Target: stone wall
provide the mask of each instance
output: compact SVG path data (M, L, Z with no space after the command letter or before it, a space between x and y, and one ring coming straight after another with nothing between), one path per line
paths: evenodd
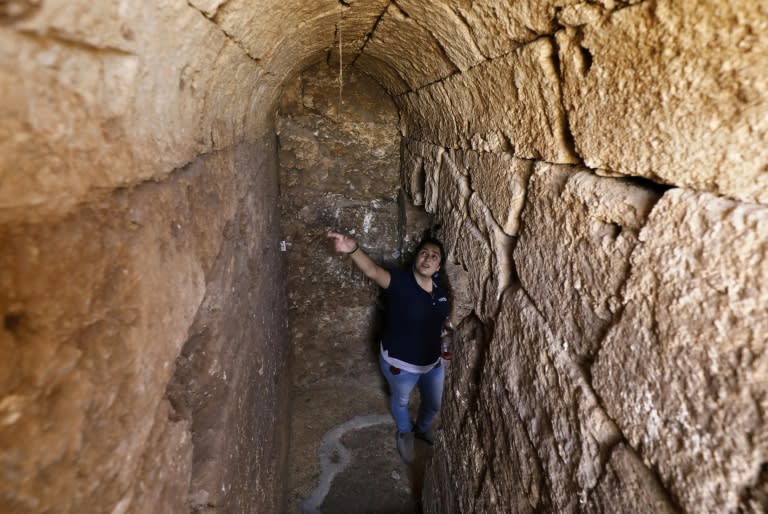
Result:
M698 2L695 8L662 1L612 4L553 2L555 10L525 2L485 11L479 2L470 7L451 2L453 15L462 15L481 58L466 67L446 49L436 58L453 62L452 72L428 78L409 91L388 85L401 112L403 185L412 201L437 217L452 259L467 271L463 303L473 306L459 329L455 361L448 383L441 445L428 476L424 504L428 512L661 512L763 512L768 506L765 466L768 462L766 290L768 210L765 197L768 88L758 62L768 57L768 47L756 37L768 16L751 2ZM399 1L408 18L394 12L390 17L442 40L435 8ZM482 35L503 28L512 36L507 48L497 49Z
M392 96L399 114L402 189L439 221L449 249L464 319L446 399L443 442L430 474L426 505L433 511L623 510L758 511L768 508L765 306L768 100L766 77L768 15L760 2L713 0L386 1L205 0L149 2L58 0L13 0L0 4L0 111L0 350L0 449L3 464L2 509L9 511L183 512L190 509L269 510L279 496L282 338L281 310L285 300L273 286L280 275L275 225L276 170L272 120L280 90L312 62L344 63L379 83ZM371 197L355 195L338 216L318 217L300 210L284 240L294 244L304 223L350 231L366 224L356 210ZM319 130L335 109L329 92L324 104L307 110ZM321 157L336 167L350 148L330 137L335 154ZM344 290L370 306L354 272ZM313 140L302 123L280 127L282 134ZM323 266L341 279L350 268L327 255ZM258 459L240 460L246 439L258 448ZM307 367L310 382L323 375Z
M287 407L280 372L285 363L284 322L279 308L284 302L281 289L257 279L261 272L281 273L273 198L277 194L273 142L265 141L266 154L250 144L203 156L163 181L114 192L101 201L85 205L55 223L5 226L0 233L0 309L4 321L0 333L2 392L0 435L3 469L0 508L3 512L184 512L200 507L237 511L276 509L281 499L279 481L285 450L284 434L277 431Z
M336 253L326 235L330 229L352 235L376 261L388 266L398 266L405 248L422 225L413 220L424 220L402 203L399 191L399 138L397 130L397 113L389 97L372 79L354 69L345 70L340 100L338 67L320 63L304 71L286 87L278 115L280 182L280 224L286 246L288 309L287 320L294 363L292 373L291 455L288 471L287 513L301 512L300 506L321 480L321 464L317 449L328 431L359 416L385 411L377 359L381 310L377 308L379 288L356 269L349 259Z
M320 63L306 70L289 85L281 101L278 118L280 181L280 218L287 256L288 321L295 361L294 384L300 388L323 382L325 376L348 375L350 380L375 364L373 349L377 288L345 258L335 253L326 232L333 230L352 235L373 258L390 266L398 264L400 255L398 189L398 154L397 113L383 91L368 77L355 71L347 73L339 99L338 69Z

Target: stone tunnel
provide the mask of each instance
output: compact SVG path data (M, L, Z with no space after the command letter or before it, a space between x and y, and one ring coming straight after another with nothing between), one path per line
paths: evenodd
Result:
M370 430L381 454L395 451L375 359L379 306L377 289L332 249L324 234L330 229L352 234L372 257L389 266L403 265L425 230L441 237L449 253L443 267L459 317L434 451L423 470L416 509L429 513L615 512L767 512L768 497L768 5L750 0L437 0L161 0L2 0L0 15L0 511L10 513L268 513L313 511L304 502L321 477L320 441L335 429ZM350 512L406 512L376 510L373 497L359 497ZM380 491L391 475L370 478ZM322 512L342 512L326 503L314 505Z

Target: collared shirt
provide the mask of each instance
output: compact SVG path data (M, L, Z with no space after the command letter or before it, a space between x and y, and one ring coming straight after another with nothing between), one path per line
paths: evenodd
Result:
M385 361L394 366L415 373L423 373L432 369L439 361L441 353L440 346L440 335L443 324L449 313L448 299L444 290L434 280L431 294L419 286L411 268L390 271L390 286L384 290L387 307L387 317L384 336L381 343L381 353Z

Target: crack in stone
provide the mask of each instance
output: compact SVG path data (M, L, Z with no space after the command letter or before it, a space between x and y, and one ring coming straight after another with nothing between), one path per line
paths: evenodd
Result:
M255 62L260 63L261 59L251 54L241 41L237 39L231 34L226 31L220 24L218 18L220 5L212 16L210 17L204 12L191 3L190 0L187 0L187 5L202 15L207 20L213 24L234 44L244 53Z
M357 54L350 64L350 65L354 65L361 54L363 54L368 43L373 36L379 24L382 20L388 10L390 6L393 2L393 0L390 0L388 4L384 8L381 13L377 18L370 30L366 35L364 39L363 43L359 50Z
M451 10L453 11L459 21L465 26L467 30L467 34L472 38L472 41L479 54L483 56L486 60L489 59L489 56L483 53L473 33L471 25L466 17L463 12L459 9L452 8Z
M41 34L36 31L28 29L18 29L17 32L22 35L38 42L52 41L65 47L76 50L85 51L90 53L114 55L126 57L136 57L135 53L125 49L109 46L101 46L81 40L74 39L63 32L52 27L43 34Z
M584 163L584 157L577 151L576 146L575 137L572 131L568 111L565 105L563 90L563 86L565 82L561 61L559 57L560 49L555 37L549 37L554 50L552 54L552 64L558 78L558 88L557 95L562 115L561 123L563 132L562 137L567 151L579 159L581 165Z

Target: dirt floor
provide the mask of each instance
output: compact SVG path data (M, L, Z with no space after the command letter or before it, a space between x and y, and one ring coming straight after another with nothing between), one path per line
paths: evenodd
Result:
M327 376L321 385L309 389L297 390L293 400L288 485L287 513L360 514L408 514L421 512L421 488L425 468L435 450L422 441L416 440L416 461L408 466L401 460L395 446L395 425L388 411L386 384L374 367L362 375L358 375L353 384ZM411 404L414 411L418 400L418 390L412 394Z

